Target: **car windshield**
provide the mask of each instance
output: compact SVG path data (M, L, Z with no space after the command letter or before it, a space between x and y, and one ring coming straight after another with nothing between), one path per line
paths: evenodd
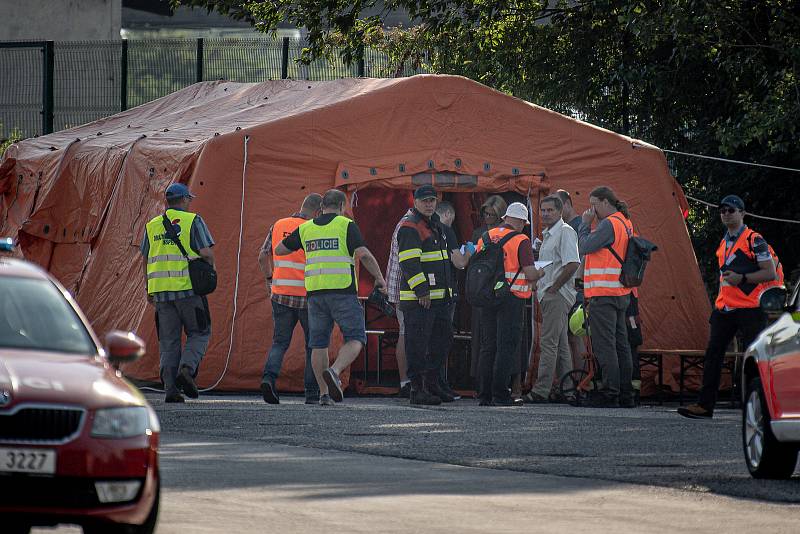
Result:
M7 276L0 278L0 348L10 348L32 350L42 350L69 353L93 354L97 352L97 348L81 320L57 288L50 282L46 280Z

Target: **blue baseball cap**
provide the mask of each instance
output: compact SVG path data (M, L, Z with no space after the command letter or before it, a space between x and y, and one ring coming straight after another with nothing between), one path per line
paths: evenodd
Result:
M166 190L166 199L175 199L187 197L190 198L196 198L190 191L187 186L181 183L172 183Z
M740 210L744 211L745 207L743 200L739 196L735 195L726 195L720 202L720 206L726 205L734 208Z

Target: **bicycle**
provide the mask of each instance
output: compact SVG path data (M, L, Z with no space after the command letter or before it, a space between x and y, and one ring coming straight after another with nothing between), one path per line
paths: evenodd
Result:
M575 311L570 314L570 322L569 326L573 334L584 338L586 350L583 356L583 367L570 370L561 377L559 384L559 390L562 397L566 399L574 406L582 406L587 402L592 392L600 389L599 363L593 352L588 330L586 314L584 314L582 306L577 306Z

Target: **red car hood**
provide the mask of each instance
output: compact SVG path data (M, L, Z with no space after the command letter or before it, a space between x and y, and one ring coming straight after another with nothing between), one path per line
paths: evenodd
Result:
M141 393L126 381L102 358L83 355L66 355L61 353L0 349L0 410L11 408L17 404L33 402L84 406L89 409L125 405L145 405L146 403Z

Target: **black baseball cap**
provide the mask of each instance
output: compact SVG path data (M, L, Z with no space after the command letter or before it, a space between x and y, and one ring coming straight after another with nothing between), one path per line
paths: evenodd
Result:
M744 211L745 207L743 200L739 196L735 195L727 195L720 201L720 206L725 206L725 205Z
M434 198L438 196L435 189L431 184L426 184L417 188L414 193L414 199L421 199Z

